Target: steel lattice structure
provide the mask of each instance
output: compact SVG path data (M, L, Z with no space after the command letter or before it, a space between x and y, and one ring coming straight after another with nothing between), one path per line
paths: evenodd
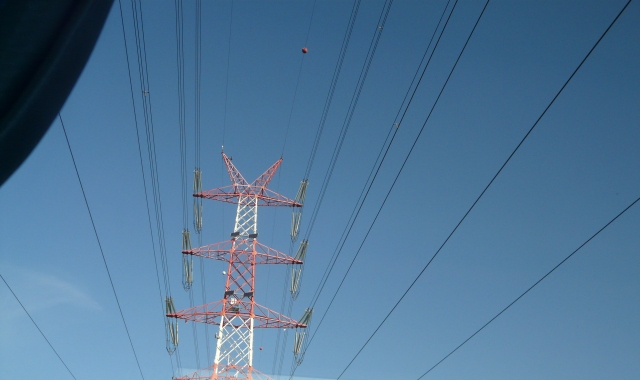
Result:
M258 242L257 218L259 206L274 206L303 207L298 203L266 188L282 162L281 158L249 185L228 157L223 151L222 157L226 165L232 185L192 194L196 197L238 204L233 232L230 240L193 249L183 250L183 254L196 256L229 262L224 295L221 300L179 311L167 313L168 317L203 323L218 325L216 352L213 366L190 375L179 378L185 380L208 379L212 380L251 379L271 379L253 368L253 328L306 328L305 324L289 318L256 303L254 298L255 290L255 272L257 264L302 264L302 261L291 257Z

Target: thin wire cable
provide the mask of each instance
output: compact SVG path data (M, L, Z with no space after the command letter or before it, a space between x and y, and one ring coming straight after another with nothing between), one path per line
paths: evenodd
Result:
M303 65L306 54L302 54L298 71L294 92L294 94L288 118L281 154L281 159L284 155L284 153L290 128L291 121L297 95ZM306 47L309 37L316 5L316 0L314 0L306 33L304 45ZM287 291L288 278L285 278L283 287L281 307L280 310L284 310ZM276 348L272 372L275 372L275 365L279 350L280 350L280 329L277 335ZM275 225L278 209L275 209L273 220L272 241L273 241L275 230ZM276 192L278 191L282 169L278 173L278 181L276 187ZM267 298L268 296L268 287L270 275L270 266L267 273ZM290 257L293 249L293 244L289 243L289 255ZM285 336L283 344L286 342L287 332L285 332ZM261 337L261 346L264 336L264 331ZM289 272L288 267L285 272ZM290 316L290 311L286 314ZM284 345L283 347L283 356L284 354ZM291 309L291 304L288 308Z
M58 115L64 134L70 154L82 193L92 226L99 248L105 268L118 308L130 345L142 379L144 378L141 368L126 322L117 294L103 250L97 231L82 182L79 173L69 140L60 112Z
M339 156L356 108L371 65L386 23L387 18L394 0L387 0L383 5L376 28L372 37L367 55L359 76L358 82L351 99L348 111L342 126L338 140L335 145L331 160L323 181L318 199L314 207L304 238L308 240L314 225L325 195Z
M416 380L420 380L448 358L454 353L468 342L517 302L551 274L585 246L592 240L633 206L640 200L640 196L606 224L566 257L543 276L503 309L465 340L434 365Z
M351 36L359 10L361 0L354 0L349 21L343 40L341 48L332 79L320 120L316 133L303 179L308 179L315 157L320 140L332 101L335 90L341 71L344 60L349 44Z
M153 119L151 96L146 49L146 41L144 29L144 18L142 12L142 5L141 1L131 0L138 65L139 82L142 95L143 113L150 174L157 234L162 267L165 296L171 298L171 285L169 277L167 260L161 197L158 176L157 164L155 148L155 137ZM167 331L164 332L167 339L167 350L170 354L176 352L176 361L178 369L182 367L179 348L170 344ZM165 315L165 320L168 324L168 319Z
M233 16L234 0L231 0L230 22L229 27L228 46L226 78L225 91L224 113L223 120L223 133L222 146L224 147L226 131L227 110L228 100L228 95L230 63L232 34Z
M0 273L0 277L14 297L33 324L45 340L49 346L69 373L73 379L77 379L75 376L48 339L32 317L20 300L13 290L2 275Z
M228 104L228 90L229 78L230 62L231 50L232 34L233 16L234 0L231 0L230 22L229 26L228 45L227 56L226 79L225 88L224 114L223 119L222 147L222 151L224 151L224 148L226 132L227 108ZM222 222L221 231L223 236L225 236L224 228L225 214L225 209L224 205L221 205L222 211ZM222 161L220 162L221 172L221 179L224 183L224 165Z
M201 117L200 113L201 107L201 91L202 73L201 69L202 55L201 42L202 26L202 0L196 0L195 19L196 28L195 39L195 132L195 156L196 170L200 170L201 146L200 142L201 138L201 128L200 124ZM204 259L199 257L200 276L202 301L205 305L207 301L206 288L206 281L204 267ZM210 342L208 328L208 324L204 324L206 350L208 366L211 366L211 361ZM194 197L194 207L199 207L200 213L202 212L202 198ZM198 246L202 246L202 234L200 228L195 228L198 236ZM201 213L198 218L202 218Z
M180 142L181 176L181 180L183 225L183 229L187 231L188 222L187 203L187 195L188 191L187 178L186 152L187 148L186 143L186 113L185 109L184 54L184 27L183 4L182 0L174 0L175 12L175 17L176 53L176 57L178 77L178 115Z
M335 90L341 71L344 60L349 44L351 36L359 10L361 0L354 0L351 11L349 21L347 25L334 71L332 79L316 133L307 165L303 178L307 180L314 160L317 149L324 127L326 120L332 101ZM281 335L281 330L278 329L272 372L275 372L278 355L279 351ZM283 300L280 312L284 311L284 302L286 295L288 278L286 278L283 287L282 300Z
M522 139L471 206L457 224L445 240L412 282L375 330L366 341L338 378L340 378L359 355L375 335L419 279L460 226L466 218L519 149L569 83L614 24L630 3L632 1L629 0L575 69L537 119ZM378 212L369 230L370 231L394 186L429 119L453 72L472 35L489 3L489 0L487 0L483 10L465 44L462 51L457 60L424 123L410 150ZM360 247L364 244L364 239L363 241ZM365 240L369 233L368 231Z
M450 0L446 4L423 55L396 115L394 121L380 150L354 208L339 240L338 244L315 292L310 307L314 308L317 301L338 259L363 206L391 147L400 128L422 80L437 48L441 38L456 7L458 1L456 0L443 27L426 64L422 66L429 50L450 3ZM420 67L423 67L422 73L414 87L416 78L420 72Z
M157 256L150 211L147 187L142 156L142 151L140 141L140 135L137 116L130 65L130 60L128 52L128 47L121 0L118 0L123 36L129 83L134 119L139 157L142 179L145 197L145 202L148 220L151 241L159 296L161 316L164 313L165 309L160 282L160 278L158 266L158 260ZM175 378L175 369L173 365L173 362L170 357L172 372ZM163 325L163 329L165 332L165 339L168 340L168 333L165 327Z
M286 129L281 156L283 157L287 141L288 136L293 112L298 90L304 59L307 54L303 53L301 58L296 81L294 92L293 100L291 106ZM313 4L310 18L305 39L304 46L306 49L311 28L317 0L314 0Z
M332 256L312 299L309 309L313 309L325 285L332 270L357 219L367 197L376 179L381 167L385 160L397 133L420 85L433 56L439 44L439 42L457 5L457 0L456 0L445 23L424 67L423 65L437 32L449 6L450 0L446 3L438 22L432 34L424 53L395 117L391 128L388 133L381 147L377 157L351 214L348 222L344 229ZM322 317L311 338L304 343L303 354L305 354L316 333L323 321L335 297L335 295ZM299 364L293 361L290 376L291 380ZM423 69L417 82L416 82L421 66ZM355 257L351 264L355 261Z
M183 224L183 233L188 233L188 190L187 167L187 146L186 127L185 74L184 51L184 23L183 0L174 0L175 9L176 37L176 57L178 77L178 111L180 143L181 173L182 206ZM189 303L191 309L195 306L192 285L192 278L193 262L193 256L183 257L187 264L183 266L183 287L189 294ZM200 368L200 363L199 342L196 323L191 325L194 346L196 366Z
M371 66L391 8L393 4L393 0L387 0L383 5L368 49L367 54L362 66L354 92L337 141L333 151L330 163L321 186L319 198L314 207L304 240L308 240L309 235L314 225L321 206L338 159L345 139L348 131ZM286 346L288 332L285 330L285 339L282 344L283 346L278 373L280 376L284 355L284 349ZM293 305L293 296L289 301L289 313Z

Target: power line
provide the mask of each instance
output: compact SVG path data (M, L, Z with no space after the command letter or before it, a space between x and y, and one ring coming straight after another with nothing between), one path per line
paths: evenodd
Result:
M289 130L298 90L305 54L302 54L299 67L291 106L281 153L281 158L283 157L287 141ZM314 0L309 19L304 45L306 47L310 33L317 1ZM278 211L278 207L274 212L272 225L273 224L271 241L273 242L275 234L275 224ZM286 289L288 281L286 277L288 274L288 270L285 279L282 299L281 310L284 310L284 303L286 295ZM267 284L265 292L267 295L267 301L269 294L268 290L269 288L271 267L269 266L267 270ZM278 172L278 177L276 185L276 192L278 192L282 172L282 168ZM278 334L278 343L276 343L276 352L274 356L274 368L275 366L275 359L277 356L279 348L279 331ZM289 255L290 257L293 249L293 241L289 245ZM261 346L264 339L264 331L261 335L260 346ZM290 315L290 311L289 313L286 315Z
M202 39L202 0L196 0L195 19L196 28L195 39L195 170L201 173L200 161L201 151L200 146L201 130L200 123L201 117L200 113L201 105L201 89L202 73L201 69L202 55L201 43ZM202 198L194 197L194 211L198 209L198 214L194 216L194 227L198 237L198 245L202 247L202 235L201 231L202 213ZM207 301L206 288L206 281L204 273L204 259L199 256L200 279L202 301L205 305ZM207 362L210 367L211 361L210 343L208 329L208 324L204 324L206 349L207 355ZM199 217L199 221L195 219Z
M231 45L232 34L233 16L234 0L231 0L230 23L229 28L227 59L226 81L225 88L225 99L224 106L223 127L223 131L222 146L224 147L226 128L227 111L228 97L229 71L230 67Z
M366 341L338 378L340 378L359 355L375 335L419 279L466 218L515 154L540 121L574 76L611 28L630 3L632 1L629 0L609 26L603 33L586 55L550 102L500 168L461 219L438 249L419 273L385 317ZM467 40L435 102L398 173L369 230L370 231L394 186L429 119L456 66L488 5L490 0L487 1L474 27Z
M355 0L353 4L349 21L342 43L341 48L332 79L323 110L321 116L320 122L318 126L305 172L303 178L308 179L315 157L320 139L324 128L335 90L341 71L344 60L349 44L354 25L359 11L361 0Z
M131 0L131 6L135 39L136 53L138 66L139 82L143 108L143 118L145 129L148 158L154 207L154 211L162 271L165 294L170 300L171 292L167 263L162 214L162 210L155 152L155 145L153 129L153 122L146 54L146 46L142 10L142 3ZM120 11L130 87L136 133L145 197L149 227L160 299L161 313L167 323L163 328L165 333L166 347L169 354L176 352L176 364L180 369L181 363L178 347L171 346L168 330L168 320L164 315L165 304L160 286L160 277L149 204L149 197L147 189L138 124L128 51L121 0L119 0ZM172 372L175 376L175 369L170 357Z
M108 277L118 308L132 351L142 379L144 378L141 368L126 322L112 279L110 272L96 228L88 202L84 188L82 184L78 169L76 163L62 118L60 112L58 115L65 137L70 154L83 196L84 200L94 232Z
M148 194L141 149L139 129L133 89L133 84L131 74L130 64L126 34L124 23L124 19L121 0L118 0L121 20L127 68L132 105L134 116L134 123L136 132L137 142L142 179L145 197L145 202L147 214L153 254L159 297L161 313L164 313L164 305L160 283L160 279L157 260L157 256L149 206ZM175 370L173 366L173 362L170 357L172 372L175 376ZM165 338L168 342L167 332L163 325L165 332Z
M349 107L331 158L330 163L321 186L319 198L313 209L310 222L305 235L307 241L314 225L325 195L348 131L364 85L366 80L388 17L391 8L393 4L393 0L387 0L383 5L362 67L350 102ZM280 374L284 355L283 351L280 361L280 367L277 374ZM324 118L321 125L323 125L330 108L326 107L326 112L323 116ZM289 314L292 309L294 299L290 299L289 304ZM286 345L287 332L285 330L285 339L283 343L283 350ZM311 170L311 166L308 166L307 170ZM314 141L315 148L317 149L317 145ZM312 164L312 158L310 158L310 164ZM353 21L356 21L354 16Z
M0 277L14 297L34 325L50 347L63 365L74 379L76 378L67 365L61 357L48 339L34 320L31 316L18 297L4 278L0 273Z
M287 124L281 155L281 158L284 154L284 152L286 145L292 116L297 95L301 74L304 61L305 55L307 54L303 53L300 61L294 93ZM304 48L306 49L313 19L314 14L317 0L314 0L312 7L311 14L307 31L304 44Z
M312 303L310 308L314 308L316 303L341 252L369 193L399 129L410 106L427 69L452 16L457 4L456 0L433 48L416 84L413 86L441 23L448 8L450 1L447 2L445 6L427 47L418 66L399 109L394 119L394 123L387 136L381 148L358 199L347 224L344 229L338 244L327 267L312 299ZM305 345L304 350L306 352L321 325L356 259L360 252L362 244L356 253L322 317L313 335ZM294 366L291 373L291 378L298 367Z
M576 253L582 249L586 245L610 225L627 211L639 201L640 201L640 197L639 197L590 237L543 276L503 309L482 326L439 361L417 379L420 380L448 358L454 353L468 342L517 302L552 273L572 257Z
M185 83L184 40L184 25L183 0L174 0L175 14L176 56L178 79L178 118L180 141L181 177L183 228L183 245L186 239L190 243L190 236L188 226L188 191L187 168L187 156L186 118ZM192 285L193 278L193 257L183 255L183 277L182 282L184 290L189 291L189 303L190 307L194 307L194 301ZM191 324L195 356L196 366L200 369L200 358L197 325ZM198 97L197 72L196 72L196 101ZM196 104L196 120L198 117L198 108ZM199 54L196 47L196 55ZM196 62L196 70L198 69ZM183 249L188 248L183 246Z
M337 62L335 68L323 110L321 116L320 122L318 126L303 179L307 179L311 169L326 120L333 97L344 59L349 45L350 39L360 6L361 0L354 0L351 11L349 21L346 28ZM276 373L276 366L278 355L280 348L281 330L278 330L276 342L276 349L273 361L272 372ZM286 277L284 282L280 312L284 311L286 299L288 277Z
M333 172L343 144L350 125L372 62L376 52L378 44L383 32L390 9L393 4L393 0L387 0L383 6L376 28L372 37L367 55L359 76L358 82L354 91L346 116L333 152L329 167L325 175L321 188L318 202L314 205L314 209L304 239L308 239L312 230Z
M408 153L384 199L356 253L353 260L340 285L341 286L349 272L350 268L362 248L390 195L394 187L421 135L428 121L451 77L455 69L478 25L488 5L490 0L487 0L470 33L448 76L441 89L435 101L411 147ZM397 305L397 303L383 321L356 354L339 376L338 379L342 376L359 355L389 316L393 311ZM335 297L340 288L340 286L334 294L333 298L335 299ZM404 294L398 303L404 298Z
M391 146L418 89L434 54L439 44L439 42L457 5L457 0L454 4L444 25L426 64L415 86L414 85L415 80L418 75L437 32L451 0L449 0L445 6L427 47L419 64L396 115L392 127L389 131L385 140L381 147L377 157L351 214L349 220L342 233L337 246L317 288L312 299L311 308L315 307L315 305L338 259L363 206L376 179L380 169L386 158Z

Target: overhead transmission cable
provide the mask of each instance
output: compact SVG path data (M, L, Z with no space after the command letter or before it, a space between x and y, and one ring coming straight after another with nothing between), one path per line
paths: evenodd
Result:
M445 6L427 47L418 66L396 115L393 123L380 149L377 157L351 214L347 224L344 229L334 252L317 288L312 298L311 307L315 307L316 302L326 283L328 278L332 271L336 261L340 255L351 230L376 179L380 169L385 160L387 155L414 97L434 54L439 42L451 16L457 4L457 0L454 4L436 43L425 65L423 66L425 59L441 23L447 10L451 0L449 0ZM423 67L422 73L416 82L421 67Z
M125 330L127 336L138 368L142 379L144 379L144 376L132 340L119 300L110 272L99 237L97 231L82 182L76 163L65 127L60 112L58 116L61 124L72 161L82 193L85 205L86 206L91 223L96 239L102 259L109 281Z
M223 131L222 146L224 147L226 131L227 110L228 102L229 73L230 69L231 44L232 36L233 14L234 4L234 0L231 0L230 20L229 27L228 43L227 58L226 77L225 88L225 100L224 104L223 125Z
M574 70L555 95L528 131L502 165L447 237L418 274L409 286L369 337L337 379L342 376L388 319L393 312L413 287L435 258L444 247L489 188L519 149L572 79L627 7L632 0L629 0ZM429 118L448 82L477 25L489 2L488 0L485 5L481 14L466 42L447 79L424 123L397 175L370 227L370 231L394 186L429 119ZM369 232L367 234L360 247L361 247Z
M165 302L163 298L160 283L160 277L158 267L158 263L150 211L146 178L142 156L142 151L140 141L140 135L134 96L130 65L124 20L121 0L118 0L120 13L126 59L127 64L127 68L132 105L134 117L134 123L136 131L137 142L142 179L145 197L145 202L152 247L159 297L161 314L164 314L165 310ZM165 337L168 346L169 338L167 329L163 327L165 333ZM173 373L175 376L175 370L173 365L173 361L169 357Z
M178 77L178 117L180 140L181 176L182 204L183 223L182 238L182 251L191 249L191 241L189 228L188 201L187 157L186 114L185 73L184 48L184 25L183 0L174 0L175 9L176 45L176 57ZM189 304L192 309L195 306L192 286L193 282L193 256L182 254L183 273L182 280L183 287L189 294ZM198 337L196 324L191 324L195 355L196 367L201 369Z
M283 145L281 153L281 158L283 158L290 126L298 90L305 54L303 53L300 62L291 106L288 118ZM308 42L316 6L317 0L314 0L311 10L304 45L302 46L306 47ZM275 231L276 219L278 211L278 207L274 212L272 234L271 241L273 242L275 235ZM267 284L265 292L268 298L269 292L268 293L271 266L268 266L267 271ZM281 168L278 172L278 178L276 188L276 192L278 192L282 170ZM283 294L286 294L286 286L289 280L285 279ZM293 247L293 240L289 246L289 253L290 257ZM264 339L264 330L260 337L261 345Z
M200 124L201 118L200 112L201 108L201 91L202 73L201 69L202 59L202 42L202 0L196 0L195 19L196 30L195 37L195 145L195 157L194 186L193 193L197 193L202 192L202 181L200 161L201 155L201 147L200 143L201 137L201 128ZM202 215L203 209L202 198L198 197L194 197L194 229L198 238L198 247L202 246ZM201 292L203 305L207 303L206 287L206 282L204 266L204 258L199 257L199 261ZM208 324L204 324L205 338L208 366L211 366L211 361L210 342L208 328Z
M177 323L170 321L166 316L167 309L173 306L166 254L161 202L155 151L155 143L153 131L153 122L146 54L146 44L144 36L144 27L142 13L142 5L139 1L131 0L131 6L136 46L140 91L143 108L143 118L145 129L146 143L154 207L154 213L164 288L164 296L160 287L160 277L150 210L140 139L131 73L121 0L119 0L120 11L125 49L136 132L145 197L156 273L161 306L161 311L165 321L164 327L167 352L171 355L175 351L177 368L181 368L181 362L178 346ZM175 369L171 360L172 371L175 376Z
M67 365L40 328L27 310L13 290L1 274L0 273L0 277L14 297L28 317L52 350L69 373L73 379L77 379L75 376Z
M341 70L357 15L358 13L361 0L354 0L352 7L350 16L342 43L340 52L336 64L324 107L314 140L308 164L303 177L303 183L308 181L308 177L315 155L314 151L317 150L317 146L319 142L333 96L335 89ZM281 331L282 330L278 329L276 344L276 351L274 354L272 373L276 373L276 367L278 360L278 355L280 347ZM280 312L284 311L287 291L288 275L289 271L287 271L287 277L284 284Z
M454 4L426 63L424 66L423 65L434 39L436 34L449 6L450 0L445 4L445 6L438 22L433 32L423 55L396 115L393 123L381 147L377 157L351 214L348 222L344 229L337 245L319 284L313 296L309 309L314 309L317 301L340 254L365 201L391 146L417 91L445 29L452 14L456 6L457 0ZM302 342L303 351L302 356L304 356L308 347L315 336L315 331L310 340ZM295 373L295 371L301 362L293 361L290 376L290 380ZM317 332L328 311L328 307L315 330ZM420 74L420 67L424 68ZM420 76L416 82L419 73Z
M330 163L321 186L320 194L312 212L310 223L302 243L305 250L307 242L321 206L338 159L345 139L348 131L372 63L390 11L393 4L393 0L387 0L383 5L373 34L370 43L367 54L360 72L356 86L353 93L345 119L341 128L340 134L333 151ZM298 283L302 275L302 268L298 271L292 273L292 298L289 303L289 315L292 309L293 301L299 289ZM284 351L280 363L278 374L281 374L282 363L284 356ZM286 345L287 339L287 331L285 331L285 338L283 344L283 349ZM304 340L305 333L303 331L303 338L298 338ZM302 359L298 357L298 362Z
M372 62L374 57L387 20L388 15L394 0L387 0L384 4L375 30L372 37L366 59L360 72L358 82L352 96L346 116L341 129L340 134L333 151L329 166L322 184L318 200L315 205L305 235L305 239L308 239L312 230L325 194L343 145L346 135L348 131L356 108L365 82Z
M235 0L231 0L230 18L228 39L227 60L226 74L224 107L223 120L222 145L222 150L224 150L225 139L226 133L227 109L228 105L228 96L229 78L232 36L233 17L234 1ZM224 237L225 215L225 208L223 204L221 207L222 211L221 215L222 219L221 227L221 231ZM224 164L222 160L220 162L220 172L222 184L224 181L225 173Z
M294 94L288 118L285 134L283 141L283 146L281 154L281 158L283 156L286 145L292 117L293 112L297 95L304 59L307 53L303 53L300 62L295 86L294 90ZM303 46L306 48L311 28L317 0L314 0L312 7L311 14L306 34L305 41Z
M639 197L607 223L561 261L538 280L504 308L477 330L424 373L416 380L420 380L457 351L459 349L472 339L485 328L521 299L535 287L548 277L552 273L567 261L575 254L579 251L598 235L639 201L640 201L640 197Z

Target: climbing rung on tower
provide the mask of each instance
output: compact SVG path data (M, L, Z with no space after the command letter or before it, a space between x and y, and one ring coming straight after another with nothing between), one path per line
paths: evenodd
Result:
M197 234L200 234L202 227L202 210L203 212L202 198L194 197L194 228ZM201 171L197 167L194 171L194 177L193 194L198 194L202 192L202 188Z
M304 261L306 255L308 244L308 240L304 239L301 243L294 258L296 259L294 260Z

